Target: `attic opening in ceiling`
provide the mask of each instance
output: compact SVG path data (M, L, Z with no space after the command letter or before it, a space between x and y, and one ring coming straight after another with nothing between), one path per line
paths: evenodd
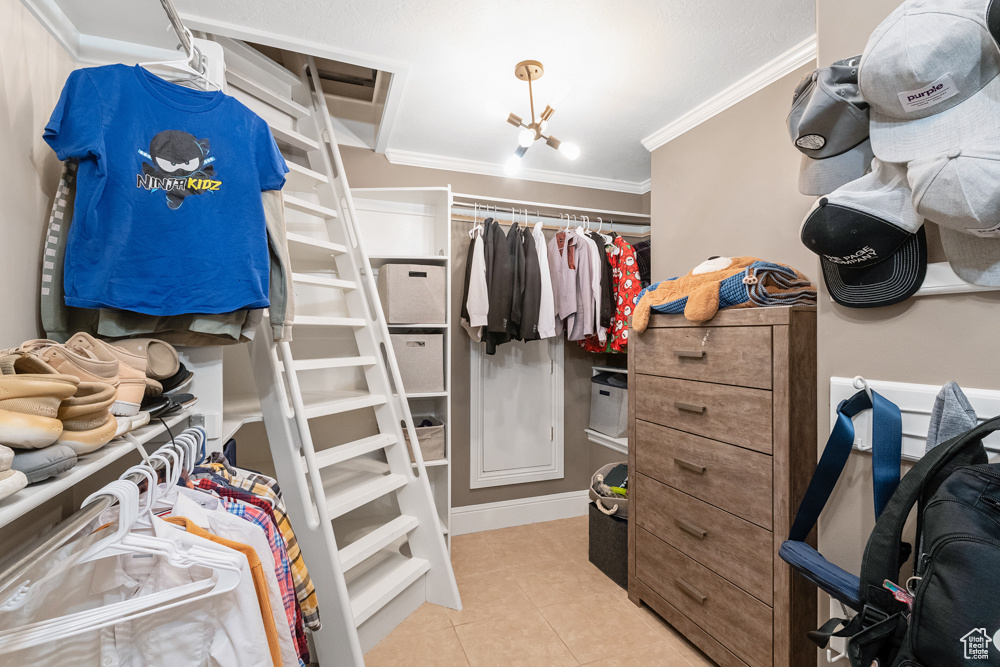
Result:
M334 120L340 142L374 149L385 110L385 101L394 75L390 72L316 56L315 61L327 105ZM299 75L308 58L307 54L250 42L246 44L293 73Z

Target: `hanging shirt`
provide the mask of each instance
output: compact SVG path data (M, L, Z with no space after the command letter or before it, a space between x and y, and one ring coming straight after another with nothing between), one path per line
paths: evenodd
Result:
M220 453L213 453L200 466L196 467L191 477L194 480L214 474L223 479L232 487L247 491L268 503L272 509L274 520L285 544L295 588L296 598L299 603L305 627L315 630L319 629L321 624L315 590L296 539L295 534L288 516L285 503L275 480L262 474L243 470L226 468L218 459L225 460Z
M64 278L66 305L84 308L113 308L160 316L200 313L215 314L268 306L269 274L268 242L261 191L282 189L288 169L265 122L237 100L222 93L191 90L159 78L138 66L113 65L76 70L70 74L43 136L61 160L79 158L75 212L67 243Z
M542 229L542 224L540 220L535 226L532 233L540 271L541 284L538 323L538 332L539 338L544 339L554 337L556 332L554 305L554 287L551 279L547 244Z
M572 234L565 232L557 232L548 243L548 260L553 290L554 312L556 323L556 334L560 333L564 325L567 331L571 330L577 309L576 288L576 242Z
M482 328L488 324L489 302L489 291L487 280L484 241L478 232L471 240L467 260L465 281L462 304L462 322L473 341L480 342L482 334Z
M572 341L583 340L586 336L596 333L595 319L596 309L596 301L594 292L593 271L595 264L592 253L589 244L594 243L577 231L568 232L576 242L576 251L574 257L576 264L576 282L575 286L576 312L571 326L567 321L568 335L568 340Z
M540 339L538 325L542 285L540 268L533 235L526 227L522 232L522 241L524 258L525 274L522 307L522 318L520 328L520 338L525 341L536 340Z
M241 577L236 589L206 599L158 611L150 615L66 638L55 636L40 645L5 654L0 661L5 665L57 665L61 667L86 667L109 665L120 667L188 667L192 665L211 665L221 667L270 667L272 661L250 567L246 557L234 551L226 550L241 561ZM77 564L38 585L23 605L2 615L5 628L20 626L65 614L131 600L208 578L212 571L205 566L175 567L162 558L116 556ZM217 552L221 547L196 536L186 535L184 540ZM166 538L181 529L159 522L157 536Z

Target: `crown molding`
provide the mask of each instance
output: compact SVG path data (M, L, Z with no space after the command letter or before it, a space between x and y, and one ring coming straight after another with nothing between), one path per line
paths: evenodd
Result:
M639 194L645 194L651 191L651 177L638 184L640 189Z
M706 101L697 106L642 140L642 143L650 152L662 146L802 66L817 59L817 38L814 34Z
M650 189L649 179L643 182L637 182L527 168L521 168L516 176L507 176L502 166L488 162L389 148L384 153L389 162L393 164L485 175L518 180L522 180L637 194L642 194Z

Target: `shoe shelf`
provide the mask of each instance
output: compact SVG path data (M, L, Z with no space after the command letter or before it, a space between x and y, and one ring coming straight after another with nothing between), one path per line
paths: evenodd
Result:
M225 444L229 439L233 437L242 426L249 423L262 421L262 412L259 398L256 393L241 393L223 392L223 412L222 425L218 441L220 446Z
M31 485L0 501L0 527L3 527L66 490L82 482L107 466L131 453L135 464L142 460L133 442L123 437L112 441L99 450L80 457L76 465L71 469L59 475L42 482ZM143 445L165 435L167 429L157 420L131 433L137 443ZM191 410L184 410L163 419L174 435L178 435L185 426L191 415Z

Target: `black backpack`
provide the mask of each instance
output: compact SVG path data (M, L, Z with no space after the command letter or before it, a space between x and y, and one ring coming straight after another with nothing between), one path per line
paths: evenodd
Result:
M851 606L860 612L850 620L832 619L809 637L823 647L830 636L848 637L848 654L852 667L951 667L1000 664L1000 599L1000 464L988 465L981 438L1000 429L1000 417L996 417L932 449L904 476L879 517L866 546L857 594ZM899 581L899 572L911 549L902 539L904 525L915 504L917 508L916 553L913 576L908 583Z

